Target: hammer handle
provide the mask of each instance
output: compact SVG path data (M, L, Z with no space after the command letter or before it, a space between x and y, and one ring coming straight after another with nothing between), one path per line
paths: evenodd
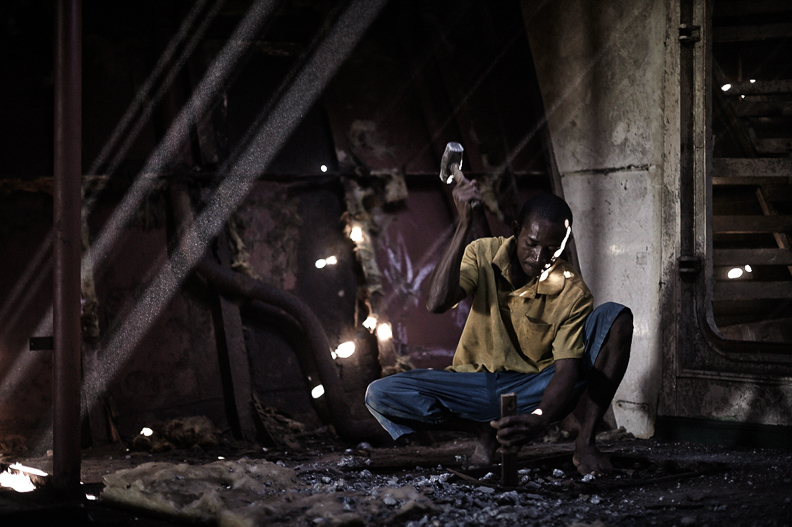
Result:
M454 178L457 183L461 182L466 181L466 178L460 169L458 164L455 163L451 165L451 169L454 176Z
M463 182L468 180L464 175L462 171L460 170L459 165L455 163L450 166L454 179L457 183ZM474 208L481 206L481 202L477 200L471 202L471 207Z

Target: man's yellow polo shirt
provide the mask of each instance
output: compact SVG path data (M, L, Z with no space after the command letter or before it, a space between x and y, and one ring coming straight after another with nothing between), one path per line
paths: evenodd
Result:
M582 357L584 351L583 330L586 317L593 311L593 298L588 288L573 267L563 260L558 259L545 280L533 279L516 291L510 281L511 254L516 250L515 238L481 238L467 246L461 264L460 286L473 295L473 304L449 370L459 372L487 371L492 372L511 371L538 373L558 359Z

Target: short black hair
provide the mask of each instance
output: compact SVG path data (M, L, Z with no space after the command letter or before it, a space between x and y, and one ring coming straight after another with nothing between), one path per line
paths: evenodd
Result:
M553 194L547 193L542 193L529 198L523 205L520 211L517 219L518 225L522 228L529 217L534 214L538 217L554 223L564 224L565 219L569 221L569 226L572 227L573 218L572 211L566 202L561 198Z

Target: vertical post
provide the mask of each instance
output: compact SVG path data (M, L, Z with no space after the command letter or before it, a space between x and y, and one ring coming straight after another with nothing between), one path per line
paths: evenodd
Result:
M502 470L501 479L501 485L508 487L516 487L518 483L517 456L519 451L519 447L501 447L501 466ZM501 418L509 416L517 415L517 401L515 393L501 394Z
M82 62L81 58L82 0L56 0L54 155L54 292L53 313L54 335L53 410L53 485L62 490L80 488L80 402L81 368L80 298L81 232L81 92Z

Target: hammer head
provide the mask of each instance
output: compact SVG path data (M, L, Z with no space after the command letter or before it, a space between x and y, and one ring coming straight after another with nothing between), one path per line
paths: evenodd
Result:
M456 165L461 170L464 149L460 143L454 142L448 142L441 160L440 178L444 183L449 184L454 180L452 165Z

